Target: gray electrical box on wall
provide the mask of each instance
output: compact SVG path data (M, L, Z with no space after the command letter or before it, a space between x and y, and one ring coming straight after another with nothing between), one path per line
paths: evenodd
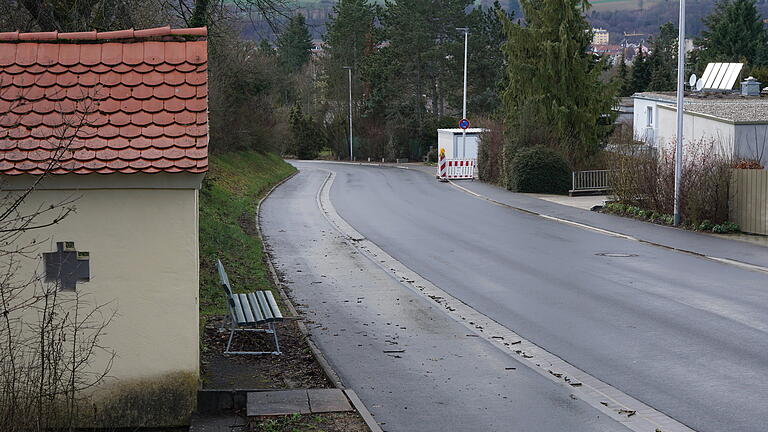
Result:
M88 282L90 278L89 252L77 251L74 242L57 242L57 251L43 254L45 269L45 281L51 283L58 283L61 290L68 291L75 291L77 282Z

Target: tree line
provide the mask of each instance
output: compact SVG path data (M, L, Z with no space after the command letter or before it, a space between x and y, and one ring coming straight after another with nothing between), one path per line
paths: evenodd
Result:
M700 35L694 39L694 49L686 54L686 76L695 73L700 76L709 62L739 62L745 64L744 76L752 75L763 83L768 83L768 34L755 0L725 0L717 3L713 11L702 20L704 27ZM659 34L651 39L647 47L648 53L640 50L629 68L622 57L617 64L615 72L621 83L621 96L629 96L636 92L651 91L672 91L676 88L678 28L669 21L659 28Z

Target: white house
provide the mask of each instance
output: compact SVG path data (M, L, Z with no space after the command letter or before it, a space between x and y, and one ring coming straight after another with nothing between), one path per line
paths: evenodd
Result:
M85 298L116 312L98 343L110 351L96 350L86 366L97 373L110 364L108 376L88 397L88 411L96 416L86 421L112 427L185 425L195 405L199 376L199 297L198 191L208 167L207 30L159 28L133 31L58 33L0 33L0 186L3 196L17 196L35 185L18 210L26 215L67 203L75 210L59 221L56 212L42 213L35 220L36 229L25 229L13 241L22 246L31 245L24 256L0 256L0 264L7 268L7 259L17 260L13 278L38 281L62 299ZM36 313L22 310L17 319Z
M735 94L714 93L686 94L684 109L684 149L694 143L713 144L716 151L725 156L742 159L756 159L764 165L768 164L768 98L757 96L743 96ZM664 93L643 92L633 95L634 105L634 118L633 129L635 137L657 148L671 148L676 136L676 97L674 92Z

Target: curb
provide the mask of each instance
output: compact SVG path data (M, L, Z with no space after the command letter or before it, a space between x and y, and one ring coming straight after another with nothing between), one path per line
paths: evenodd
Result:
M342 390L364 421L371 432L384 432L381 428L367 408L352 389L345 388L341 379L316 345L311 339L311 335L303 321L297 320L297 324L311 350L312 354L320 365L328 379L333 383L334 387ZM298 170L276 184L260 199L255 208L257 233L266 257L267 266L273 282L278 289L279 293L290 312L292 316L299 317L298 313L284 289L283 285L280 281L273 264L271 255L266 249L261 227L260 211L262 203L270 196L275 189L294 177L300 172Z

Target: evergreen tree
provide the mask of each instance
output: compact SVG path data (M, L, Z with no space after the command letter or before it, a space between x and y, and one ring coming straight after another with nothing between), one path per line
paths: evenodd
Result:
M363 89L359 79L361 63L366 55L372 53L376 39L374 24L377 14L377 7L367 0L340 0L333 8L333 14L329 18L327 25L327 31L324 37L326 55L323 61L324 65L324 80L328 100L346 106L348 90L348 72L342 67L351 65L353 76L353 99L359 103Z
M702 71L707 62L745 62L751 65L763 65L768 63L767 53L768 37L760 15L755 6L755 0L726 0L718 2L713 13L703 19L707 28L696 41L696 45L701 51L696 69Z
M612 112L616 91L615 86L603 83L600 78L604 64L596 62L586 49L591 42L590 27L583 15L583 8L587 5L580 0L520 0L526 20L526 26L516 25L505 19L505 28L508 39L503 48L506 57L507 83L502 96L505 110L512 130L522 131L531 128L551 131L564 149L568 158L575 163L581 162L597 151L607 129L598 125L599 120Z
M271 57L276 55L276 53L274 49L270 43L267 39L261 39L261 40L258 46L258 51L263 55Z
M618 60L616 76L620 84L619 95L623 97L631 96L632 92L630 86L631 84L629 80L629 69L626 64L626 59L623 50L622 53Z
M471 0L386 0L386 8L382 18L384 38L390 42L385 54L393 63L387 69L389 73L389 86L398 91L387 91L390 98L386 103L387 116L412 127L408 136L419 136L423 130L445 112L446 100L452 95L461 95L463 60L463 34L455 28L467 26L468 20L465 10L471 4ZM421 140L416 145L424 150L433 142ZM431 108L428 112L427 103Z
M324 145L324 137L320 125L309 115L303 113L300 103L297 102L290 111L289 121L292 137L289 150L293 155L300 159L315 159L319 151Z
M474 113L492 114L500 105L500 87L504 72L504 58L501 48L505 40L502 15L511 20L514 15L514 11L507 13L502 8L498 0L494 0L493 6L485 9L481 7L475 8L468 16L470 24L468 74L468 105Z
M648 59L644 52L644 47L641 45L638 50L638 54L635 57L633 63L628 91L629 94L647 91L651 80L651 65Z
M677 53L677 44L678 30L670 21L660 26L659 35L652 40L652 50L648 60L650 64L650 81L648 85L648 90L655 91L672 91L676 89Z
M289 72L298 72L310 59L312 46L310 33L307 28L305 17L301 14L297 14L291 18L283 33L279 37L277 43L279 56L282 64Z

